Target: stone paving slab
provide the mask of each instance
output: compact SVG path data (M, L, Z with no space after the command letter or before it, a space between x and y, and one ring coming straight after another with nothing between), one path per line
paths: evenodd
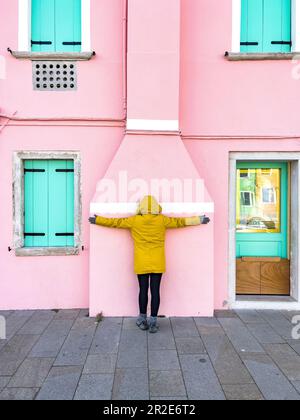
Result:
M26 359L22 364L10 381L7 387L16 388L37 388L41 387L49 372L54 362L54 359L38 358L32 359Z
M79 382L75 396L75 400L110 400L112 395L112 391L114 378L114 374L89 374L87 375L83 374Z
M135 325L135 318L105 318L99 323L88 317L88 310L75 309L55 311L5 311L9 332L9 339L0 341L0 400L7 400L102 400L184 400L188 399L203 400L300 400L300 340L291 340L292 320L296 313L269 311L218 311L215 318L159 318L160 329L157 335L141 331Z
M148 377L149 373L147 368L132 368L130 369L117 369L115 373L114 384L113 389L112 400L149 400L149 379Z
M254 384L244 384L242 385L227 385L223 386L223 389L227 400L232 401L259 401L264 400L263 396L256 385Z
M82 372L82 368L78 366L73 367L67 366L62 367L53 367L50 372L39 393L36 399L39 400L72 400L74 397L80 378Z
M194 400L225 400L225 397L222 388L208 356L206 354L202 355L180 355L181 366L187 391L188 398Z
M256 355L244 355L244 362L250 372L263 395L266 400L299 400L300 396L289 380L284 375L269 356L260 354Z

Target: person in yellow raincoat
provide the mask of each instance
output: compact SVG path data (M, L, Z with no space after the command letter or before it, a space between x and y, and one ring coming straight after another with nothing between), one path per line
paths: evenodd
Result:
M152 334L158 331L157 319L160 303L160 286L163 273L166 271L165 252L165 237L167 229L181 228L203 224L207 224L211 221L207 216L180 218L168 217L162 214L162 208L154 197L150 196L146 196L140 203L137 211L137 215L126 218L107 218L99 216L90 217L89 223L110 228L130 229L134 243L134 270L138 277L140 289L139 299L140 315L137 321L137 326L144 331L149 329ZM151 289L151 314L150 321L148 324L147 317L148 296L149 284Z

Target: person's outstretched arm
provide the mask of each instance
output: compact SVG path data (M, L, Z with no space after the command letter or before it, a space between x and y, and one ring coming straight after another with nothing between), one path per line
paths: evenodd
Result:
M188 217L182 218L175 218L164 216L164 223L166 228L181 228L191 226L197 226L203 224L208 224L210 221L209 217L203 216Z
M113 228L126 229L131 229L134 217L124 218L108 218L100 216L95 215L94 217L90 217L89 220L90 223L93 224L105 227Z

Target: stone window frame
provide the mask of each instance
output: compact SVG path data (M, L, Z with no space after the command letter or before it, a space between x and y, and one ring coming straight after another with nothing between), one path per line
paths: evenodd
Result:
M82 244L82 202L81 179L81 156L80 152L74 151L17 151L13 153L13 231L15 256L62 256L79 255ZM24 161L26 160L74 160L74 247L24 247Z

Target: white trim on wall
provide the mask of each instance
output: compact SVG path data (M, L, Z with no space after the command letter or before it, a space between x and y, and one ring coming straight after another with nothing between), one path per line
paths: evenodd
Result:
M300 224L300 152L234 152L230 154L229 177L229 258L228 281L228 305L230 309L262 309L285 310L300 310L300 244L299 230ZM261 296L257 298L251 297L246 297L248 299L238 298L236 294L236 190L237 182L236 169L238 161L284 161L291 162L293 176L291 178L291 217L293 221L291 233L291 296L288 300L286 297L277 297L273 299Z
M82 52L90 52L91 50L91 7L90 0L81 0L82 2L82 21L81 19L82 25Z
M18 27L18 50L23 52L27 52L31 51L31 0L18 0L18 23L19 21Z
M231 52L235 53L239 53L240 51L241 26L241 0L232 0L232 48Z
M232 48L231 52L236 53L240 53L240 47L241 25L241 0L232 0L232 44L231 48ZM292 0L292 52L300 52L300 0Z
M23 52L31 52L31 0L18 0L18 51ZM82 14L82 52L91 52L91 5L90 0L81 0L82 4L81 8Z
M165 214L174 214L201 215L204 213L214 214L214 203L175 203L161 203L162 209ZM138 203L91 203L90 208L90 214L108 215L121 214L135 215L137 211Z
M127 122L127 130L153 131L179 131L179 121L177 120L158 120L138 119L128 119Z

